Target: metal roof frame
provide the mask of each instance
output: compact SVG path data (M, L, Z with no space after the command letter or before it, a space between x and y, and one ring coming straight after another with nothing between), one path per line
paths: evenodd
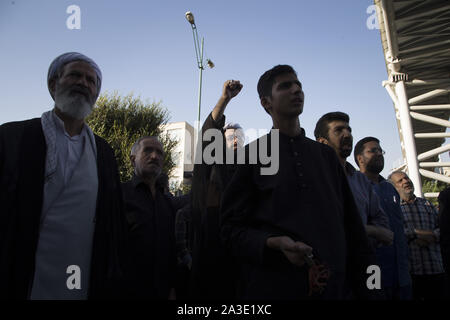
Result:
M450 0L374 0L377 10L382 44L388 76L388 80L382 82L394 104L404 163L399 169L407 171L414 184L417 196L423 196L421 188L421 176L445 182L450 184L450 177L435 172L435 168L449 167L450 163L439 161L439 155L450 151L450 144L445 144L445 140L450 134L447 130L450 126L449 118L450 114Z

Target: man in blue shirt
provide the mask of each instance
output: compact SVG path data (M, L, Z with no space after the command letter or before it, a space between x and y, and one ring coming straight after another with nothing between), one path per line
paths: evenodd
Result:
M400 197L392 184L385 180L380 174L384 167L384 152L381 148L378 139L373 137L365 137L355 144L354 155L355 162L359 167L361 172L368 178L379 198L383 209L389 219L390 228L394 234L393 244L389 246L385 246L381 247L376 250L378 262L380 263L382 275L382 284L386 297L391 300L408 300L412 298L411 279L408 268L408 244L404 233L402 212L400 206Z
M346 113L340 112L331 112L324 115L318 120L314 133L317 141L332 147L335 151L345 172L350 187L368 236L373 248L383 245L392 245L393 234L389 229L389 222L387 217L380 205L378 197L374 191L372 186L366 177L355 169L351 164L346 161L347 157L351 155L353 144L353 139L349 122L349 117Z

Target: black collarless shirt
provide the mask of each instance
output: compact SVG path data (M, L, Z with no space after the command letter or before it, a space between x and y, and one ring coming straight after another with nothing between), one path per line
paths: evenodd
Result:
M141 178L135 176L129 181L122 184L126 218L128 223L129 243L129 250L131 261L130 278L131 296L137 298L151 298L168 299L170 288L174 287L175 272L176 268L174 210L169 199L157 188L154 199L149 188Z
M344 172L333 149L308 138L303 133L293 138L279 132L279 169L275 175L261 175L261 168L270 166L259 163L240 165L224 193L221 211L222 224L221 229L222 239L236 257L244 264L248 280L244 286L243 297L250 298L301 298L307 293L306 288L300 288L299 283L305 283L301 270L293 267L285 257L278 252L274 254L266 246L266 239L271 236L289 236L295 241L301 241L312 247L314 256L331 269L331 275L325 296L332 299L344 298L344 287L347 281L352 283L354 289L360 292L364 291L367 265L375 262L373 252L369 249L367 237ZM270 134L251 143L259 144L263 139L268 139L268 146L273 158L277 148L270 143L272 135ZM251 150L247 145L247 151Z

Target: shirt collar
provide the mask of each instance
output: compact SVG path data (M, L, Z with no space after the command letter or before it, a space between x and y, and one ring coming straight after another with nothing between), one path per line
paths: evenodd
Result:
M304 138L305 136L305 132L304 128L300 128L300 134L299 134L296 136L292 137L284 134L280 131L279 132L279 136L283 139L289 139L300 140ZM275 129L273 126L272 129Z
M145 184L144 180L140 177L133 173L133 175L131 181L133 187L135 188L141 184L142 184L146 185Z
M345 169L348 174L348 175L353 176L355 174L356 170L349 162L346 162L345 167Z
M414 200L406 201L402 199L401 198L400 204L412 204L416 202L417 200L417 196L416 198L415 194L413 199Z
M59 118L59 117L55 112L53 109L52 114L57 132L58 131L64 134L67 138L73 141L77 141L78 140L83 136L85 135L86 131L86 125L83 125L82 129L79 135L71 136L68 134L65 128L63 120Z
M368 179L371 184L374 185L379 184L386 181L386 179L380 175L378 175L378 179L377 183L374 182L370 179Z
M131 180L131 183L134 188L136 188L141 185L145 186L147 189L147 186L144 180L140 177L133 173L133 176ZM164 193L163 187L157 182L156 183L155 190Z

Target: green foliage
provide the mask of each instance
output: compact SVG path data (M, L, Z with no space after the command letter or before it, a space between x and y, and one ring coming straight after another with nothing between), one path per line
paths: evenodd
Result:
M119 96L116 91L112 94L104 93L98 98L97 105L91 114L86 120L93 132L105 139L115 151L121 181L127 181L132 177L133 169L129 157L132 146L137 139L143 136L158 136L163 145L165 153L164 166L163 170L169 176L175 165L172 155L172 151L178 142L161 132L160 125L168 123L169 118L169 114L166 108L161 106L161 102L155 103L143 102L140 97L134 97L132 93L125 96Z
M447 184L443 182L434 180L424 177L422 177L422 191L424 194L427 193L433 193L437 192L438 193L444 190L447 186ZM427 198L433 205L437 206L438 204L437 198L432 197L434 198Z
M170 192L174 195L179 195L180 193L183 195L185 195L189 193L191 189L191 184L179 183L175 182L171 182L169 186L169 188Z

